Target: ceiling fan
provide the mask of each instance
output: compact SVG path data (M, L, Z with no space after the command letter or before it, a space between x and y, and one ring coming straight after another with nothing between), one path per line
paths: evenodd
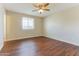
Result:
M37 9L31 11L35 12L33 11L38 11L40 14L44 12L45 11L50 11L50 9L48 9L49 3L37 3L32 5Z

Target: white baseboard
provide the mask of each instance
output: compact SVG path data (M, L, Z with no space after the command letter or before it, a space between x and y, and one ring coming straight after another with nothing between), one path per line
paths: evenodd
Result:
M57 40L64 42L77 46L79 46L79 44L73 42L67 41L62 39L61 41L60 38L51 37L47 36L44 37L46 37Z
M29 37L20 37L16 38L6 39L4 40L7 41L19 40L26 38L36 37L40 37L38 36L31 36Z
M79 46L79 44L77 44L73 42L68 41L61 39L63 40L60 40L60 38L51 37L47 36L44 36L52 39L53 39L65 42L71 44L78 46ZM38 36L31 36L29 37L22 37L9 39L4 40L7 41L18 40L25 38L37 37L40 37Z

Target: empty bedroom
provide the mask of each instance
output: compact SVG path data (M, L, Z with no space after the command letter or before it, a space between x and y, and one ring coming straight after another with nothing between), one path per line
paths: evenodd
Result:
M0 2L0 30L1 28L0 33L1 31L0 38L0 56L79 56L79 3L3 3L1 4Z

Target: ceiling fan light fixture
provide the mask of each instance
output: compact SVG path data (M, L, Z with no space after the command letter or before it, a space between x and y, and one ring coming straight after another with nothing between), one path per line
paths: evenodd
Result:
M40 13L40 14L44 12L45 11L41 9L37 11Z
M50 11L49 7L48 9L49 3L40 3L42 4L38 3L37 4L33 4L33 6L37 9L33 11L35 11L39 12L41 14L45 11Z

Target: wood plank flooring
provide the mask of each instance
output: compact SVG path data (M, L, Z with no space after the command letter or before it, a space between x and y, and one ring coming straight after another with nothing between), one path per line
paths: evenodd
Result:
M79 47L71 44L59 41L45 37L41 37L43 36L39 37L25 39L17 40L5 42L5 44L3 48L0 52L0 56L79 56Z

